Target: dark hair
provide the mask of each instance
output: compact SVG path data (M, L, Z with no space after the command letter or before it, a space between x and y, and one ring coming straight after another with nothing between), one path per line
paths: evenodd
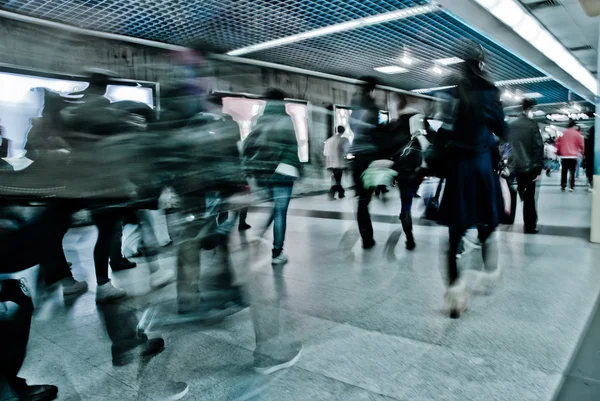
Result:
M521 105L522 106L522 110L525 111L532 109L533 107L537 105L537 103L534 99L524 98Z
M373 91L376 87L378 83L377 79L375 77L371 76L364 76L358 79L364 82L360 84L361 90L363 93L367 93Z
M575 126L576 124L576 122L572 119L570 119L568 124L568 128L571 128Z
M338 125L336 129L337 133L341 134L340 135L345 133L345 127L341 125Z
M398 102L398 106L402 108L404 108L407 106L408 102L408 100L405 94L401 93L396 93L396 95Z
M277 100L282 101L287 97L285 93L281 89L275 88L269 88L264 92L263 96L268 100Z

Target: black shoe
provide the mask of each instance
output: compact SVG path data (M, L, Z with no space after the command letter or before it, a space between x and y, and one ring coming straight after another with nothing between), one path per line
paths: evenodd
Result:
M525 228L524 231L525 234L535 234L539 233L539 230L536 226L536 228L529 229L531 228Z
M58 390L57 386L49 385L27 385L23 388L15 391L18 397L18 401L48 401L53 400L57 398Z
M345 194L340 194L339 193L338 198L341 199L345 198Z
M238 227L238 230L241 231L245 231L252 228L251 227L249 224L245 223L240 223Z
M406 242L406 249L409 250L414 250L416 248L416 244L414 240L415 239L408 239Z
M376 243L373 239L367 241L363 240L363 246L362 246L365 250L373 248L376 244Z
M126 258L122 258L118 264L112 264L111 262L111 269L114 271L118 271L130 269L134 268L138 265L136 263L131 261Z

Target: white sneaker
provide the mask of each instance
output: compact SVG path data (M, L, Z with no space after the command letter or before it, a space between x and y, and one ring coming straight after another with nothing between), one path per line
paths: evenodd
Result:
M281 252L278 256L272 258L272 265L282 265L287 263L288 261L288 257L284 254L286 253Z
M459 279L457 283L447 289L445 296L446 307L449 313L451 318L459 318L461 314L467 309L468 305L468 293L467 288L464 282Z
M303 350L303 346L301 344L299 348L296 352L290 359L282 361L273 361L269 363L271 361L267 361L260 363L255 357L254 371L260 374L267 375L274 373L280 370L286 369L296 365L300 358Z
M65 279L63 279L61 283L62 283L63 295L68 296L78 294L87 291L88 287L87 282L83 281L78 281L71 277Z
M124 289L114 287L111 282L109 282L103 285L98 285L97 290L96 299L96 303L104 303L126 297L127 293Z
M156 271L150 274L150 286L155 289L159 288L167 284L173 280L175 276L171 269L160 268Z
M574 189L573 188L569 188L569 192L574 192Z

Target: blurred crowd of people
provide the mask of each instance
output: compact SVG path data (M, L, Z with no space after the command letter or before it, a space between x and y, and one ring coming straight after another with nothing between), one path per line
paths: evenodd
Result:
M302 344L292 341L279 329L276 317L262 311L244 286L236 281L231 259L231 234L236 226L241 233L251 228L247 222L249 179L272 204L267 222L258 228L259 239L273 225L273 243L269 258L274 267L282 267L289 261L284 250L287 214L295 183L303 176L294 125L285 108L286 93L276 88L265 91L265 112L254 122L251 134L241 143L238 123L222 111L222 96L209 93L193 78L163 90L160 116L149 106L132 101L110 102L104 95L111 78L109 72L95 71L89 74L90 85L75 101L46 90L43 116L34 120L28 136L27 153L36 162L18 173L5 165L0 192L3 203L0 211L2 260L0 274L15 274L38 264L46 286L61 285L64 296L76 296L88 291L88 283L74 279L61 244L75 214L86 209L98 231L93 256L97 286L95 299L106 320L114 365L127 364L132 350L139 349L145 358L164 352L163 337L149 334L162 325L218 320L251 306L256 339L254 370L265 375L294 365L302 353ZM373 195L385 188L397 186L401 203L399 219L404 232L407 251L418 247L413 232L412 205L424 177L440 177L440 190L428 205L437 221L449 227L448 250L444 261L447 287L445 298L448 314L456 319L467 309L469 289L457 265L466 245L480 251L484 264L476 285L491 292L501 275L495 229L515 209L506 180L515 177L523 204L525 233L537 233L536 182L546 167L547 153L537 124L530 117L535 102L524 100L521 116L507 126L498 88L487 77L483 47L467 41L459 48L463 66L456 88L437 95L440 100L431 115L411 107L405 95L397 94L398 118L382 124L374 97L377 81L365 77L355 96L349 123L354 136L351 144L342 125L324 145L325 166L333 177L328 199L345 198L342 177L345 169L351 169L357 201L357 222L364 250L376 247L369 207ZM55 398L59 389L50 385L29 385L17 375L25 357L34 306L22 281L9 279L0 282L0 345L3 357L0 367L0 393L8 400L49 400ZM145 311L141 319L118 317L112 306L128 294L111 283L110 271L137 268L133 258L143 258L153 290L175 281L177 290L177 316L168 316L153 307ZM594 155L572 123L555 145L562 160L562 190L567 188L567 171L571 174L569 189L573 190L577 159L584 155L589 166ZM218 273L201 283L202 250L213 250L219 254ZM176 264L174 271L160 266L159 255L166 250L175 250ZM186 383L162 383L172 391L169 400L186 395ZM257 244L250 240L243 245L248 253L245 263L252 263ZM478 229L477 242L464 237L469 229Z

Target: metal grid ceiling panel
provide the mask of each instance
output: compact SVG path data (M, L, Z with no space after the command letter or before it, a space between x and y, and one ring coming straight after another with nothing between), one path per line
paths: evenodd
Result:
M462 38L470 38L482 44L487 52L487 68L493 81L544 76L540 71L525 62L444 12L437 12L406 19L339 33L249 54L247 57L339 75L358 77L365 74L378 76L386 84L407 89L434 87L450 84L448 77L453 72L457 72L460 64L443 67L446 72L442 75L437 75L430 70L435 65L432 60L456 56L455 44ZM408 69L408 72L390 75L376 72L373 68L392 65L399 65ZM403 65L399 60L406 53L414 62L410 65Z
M428 4L428 0L230 0L204 0L200 1L186 0L10 0L0 4L4 10L90 29L181 45L189 45L201 40L221 51L226 51L364 17L413 6Z

